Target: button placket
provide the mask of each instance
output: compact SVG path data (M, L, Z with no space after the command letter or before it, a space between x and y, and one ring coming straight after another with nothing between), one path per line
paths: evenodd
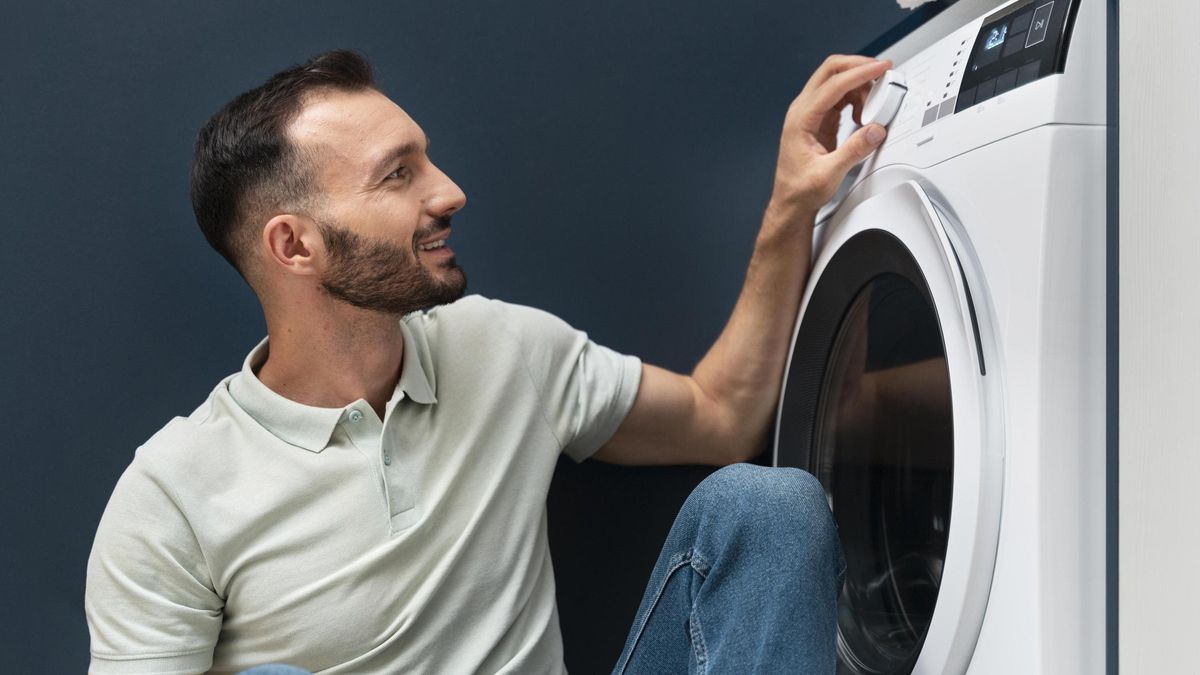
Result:
M363 452L369 460L369 465L374 473L377 482L383 494L385 510L390 520L393 509L391 492L388 479L383 468L378 459L381 454L380 440L381 432L379 425L374 423L360 408L351 408L346 414L346 421L343 425L352 443Z
M397 390L392 400L389 401L386 409L381 433L380 442L382 453L383 464L391 467L393 460L391 451L388 447L387 437L388 435L387 430L391 424L390 420L396 413L397 408L400 403L405 400L407 394L402 390Z
M410 484L411 477L405 472L402 458L394 456L401 446L401 436L397 431L394 421L390 421L384 429L380 439L385 467L384 473L390 500L392 504L392 514L393 522L411 515L409 513L416 505L415 495Z

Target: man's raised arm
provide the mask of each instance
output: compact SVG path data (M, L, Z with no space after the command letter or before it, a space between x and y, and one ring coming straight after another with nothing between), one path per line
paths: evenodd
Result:
M882 75L892 64L861 56L831 56L821 65L789 107L784 122L772 195L763 219L741 293L730 318L716 342L689 376L644 364L640 386L634 406L611 439L593 456L603 461L624 464L726 464L751 458L762 450L777 401L790 338L809 271L814 220L819 208L831 199L849 170L873 151L886 136L883 127L872 124L857 131L839 148L836 139L841 110L851 104L856 122L873 80Z

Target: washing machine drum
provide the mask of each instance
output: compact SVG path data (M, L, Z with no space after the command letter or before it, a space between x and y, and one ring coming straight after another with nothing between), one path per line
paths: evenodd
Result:
M821 480L836 518L847 563L838 616L840 673L904 673L912 671L932 620L946 558L954 476L954 419L945 346L930 290L914 258L900 242L882 230L862 232L842 246L815 287L796 336L777 438L777 464L805 468Z
M776 426L776 465L806 468L822 482L837 522L848 568L838 604L839 672L945 674L967 671L986 611L995 561L1002 500L1004 443L1001 381L986 371L997 355L993 313L979 264L962 225L917 180L905 180L842 208L824 227L793 341Z

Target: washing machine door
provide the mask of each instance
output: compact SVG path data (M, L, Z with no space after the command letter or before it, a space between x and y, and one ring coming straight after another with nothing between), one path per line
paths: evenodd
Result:
M836 519L847 565L838 611L839 673L958 673L966 671L982 622L995 560L1003 466L1003 433L997 377L987 371L995 352L985 285L962 230L916 181L908 181L839 211L826 225L797 323L777 417L775 464L805 468L821 480Z

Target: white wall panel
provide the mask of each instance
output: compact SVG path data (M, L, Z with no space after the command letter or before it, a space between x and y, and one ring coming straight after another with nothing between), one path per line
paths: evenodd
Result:
M1121 675L1195 672L1200 610L1200 413L1200 94L1200 4L1194 0L1125 1L1120 3L1119 330L1119 662Z

